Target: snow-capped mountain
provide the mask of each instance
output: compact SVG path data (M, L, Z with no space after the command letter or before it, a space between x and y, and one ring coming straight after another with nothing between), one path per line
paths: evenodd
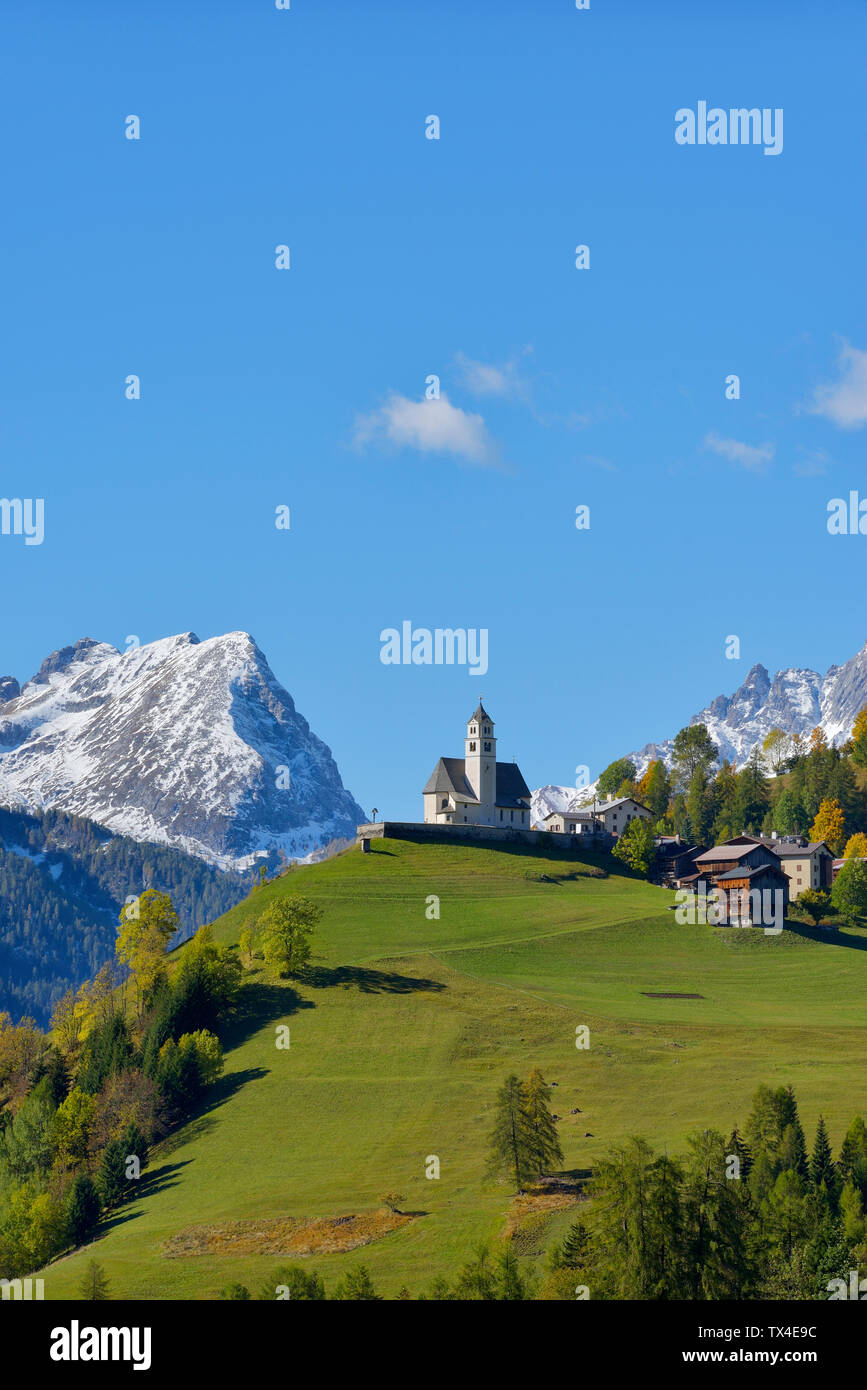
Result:
M723 757L741 767L755 746L761 744L771 728L778 727L790 734L808 734L817 726L823 729L829 744L841 744L849 738L856 714L867 704L867 644L843 666L832 665L824 676L807 668L791 668L777 672L773 679L762 664L753 665L741 686L730 696L720 695L685 723L704 723ZM550 785L533 792L532 821L540 824L550 811L563 811L593 799L594 784L584 788ZM641 749L627 755L642 773L652 759L661 759L670 767L673 748L673 735L659 743L648 743Z
M364 812L344 786L330 750L310 729L251 636L238 631L201 642L190 632L121 653L111 645L84 639L49 656L32 679L20 687L13 677L0 678L0 804L23 809L53 808L85 816L119 834L175 846L221 867L244 867L256 853L283 849L289 858L305 856L331 840L353 835Z

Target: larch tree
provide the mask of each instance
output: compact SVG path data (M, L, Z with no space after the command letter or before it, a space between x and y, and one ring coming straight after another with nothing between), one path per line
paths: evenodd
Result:
M563 1155L555 1122L550 1109L551 1088L545 1081L539 1068L534 1066L526 1083L526 1112L532 1135L536 1174L540 1176L563 1162Z
M513 1178L516 1189L520 1191L538 1174L536 1139L528 1113L528 1100L526 1087L515 1074L508 1076L496 1097L495 1120L490 1142L489 1170L493 1172L506 1172Z

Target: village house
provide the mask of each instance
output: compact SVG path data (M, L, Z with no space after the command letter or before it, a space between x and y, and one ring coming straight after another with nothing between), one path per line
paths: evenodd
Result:
M424 819L425 824L452 825L474 825L505 828L511 827L529 829L531 793L516 763L497 762L494 723L480 701L478 707L467 723L464 758L440 757L423 791Z
M632 820L638 818L649 820L653 819L651 810L631 797L621 797L608 802L594 805L593 814L597 821L616 838L624 831Z
M742 835L737 841L713 847L695 857L695 872L680 880L680 885L696 893L703 891L709 896L715 889L719 894L728 921L746 925L753 924L753 906L761 901L762 892L781 892L784 911L789 901L789 881L775 852L760 840Z
M598 834L599 824L590 810L577 812L552 812L543 818L546 830L558 833L581 834Z
M656 836L656 856L653 867L654 882L666 887L678 886L684 878L696 873L695 861L706 849L705 845L688 845L680 840L680 836Z
M811 842L802 837L755 837L743 835L728 841L730 845L750 843L763 845L776 855L789 881L789 899L794 902L805 889L829 889L833 880L833 856L825 841Z

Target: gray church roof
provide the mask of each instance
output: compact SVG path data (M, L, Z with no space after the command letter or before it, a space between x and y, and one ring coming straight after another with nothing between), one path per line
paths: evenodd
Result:
M486 721L493 725L493 721L490 716L485 710L480 699L477 709L468 722L468 723Z
M440 758L424 789L424 793L450 794L463 801L476 802L476 797L466 778L465 771L465 760L457 758ZM496 794L495 803L497 807L512 808L523 807L525 801L529 801L531 793L517 765L497 761L496 766Z

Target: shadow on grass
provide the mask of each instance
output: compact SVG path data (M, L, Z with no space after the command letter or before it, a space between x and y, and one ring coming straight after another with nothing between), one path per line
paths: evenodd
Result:
M361 992L369 994L380 994L384 993L405 994L416 992L441 992L447 987L440 982L425 978L409 977L392 972L361 967L310 967L305 973L303 982L315 988L331 988L337 986L356 988Z
M273 983L266 981L245 983L239 993L237 1010L234 1015L220 1024L220 1037L226 1052L238 1047L264 1025L292 1015L301 1010L316 1007L313 1003L302 998L289 983Z
M135 1185L135 1189L131 1192L127 1203L115 1209L101 1220L92 1237L93 1241L101 1239L111 1231L136 1219L143 1214L141 1210L134 1209L134 1204L157 1193L177 1185L180 1178L180 1170L193 1160L186 1159L176 1163L166 1163L156 1168L148 1170Z
M867 937L848 935L843 929L848 923L835 923L830 927L818 927L795 918L786 918L786 929L796 935L808 940L830 945L863 951L867 949Z

